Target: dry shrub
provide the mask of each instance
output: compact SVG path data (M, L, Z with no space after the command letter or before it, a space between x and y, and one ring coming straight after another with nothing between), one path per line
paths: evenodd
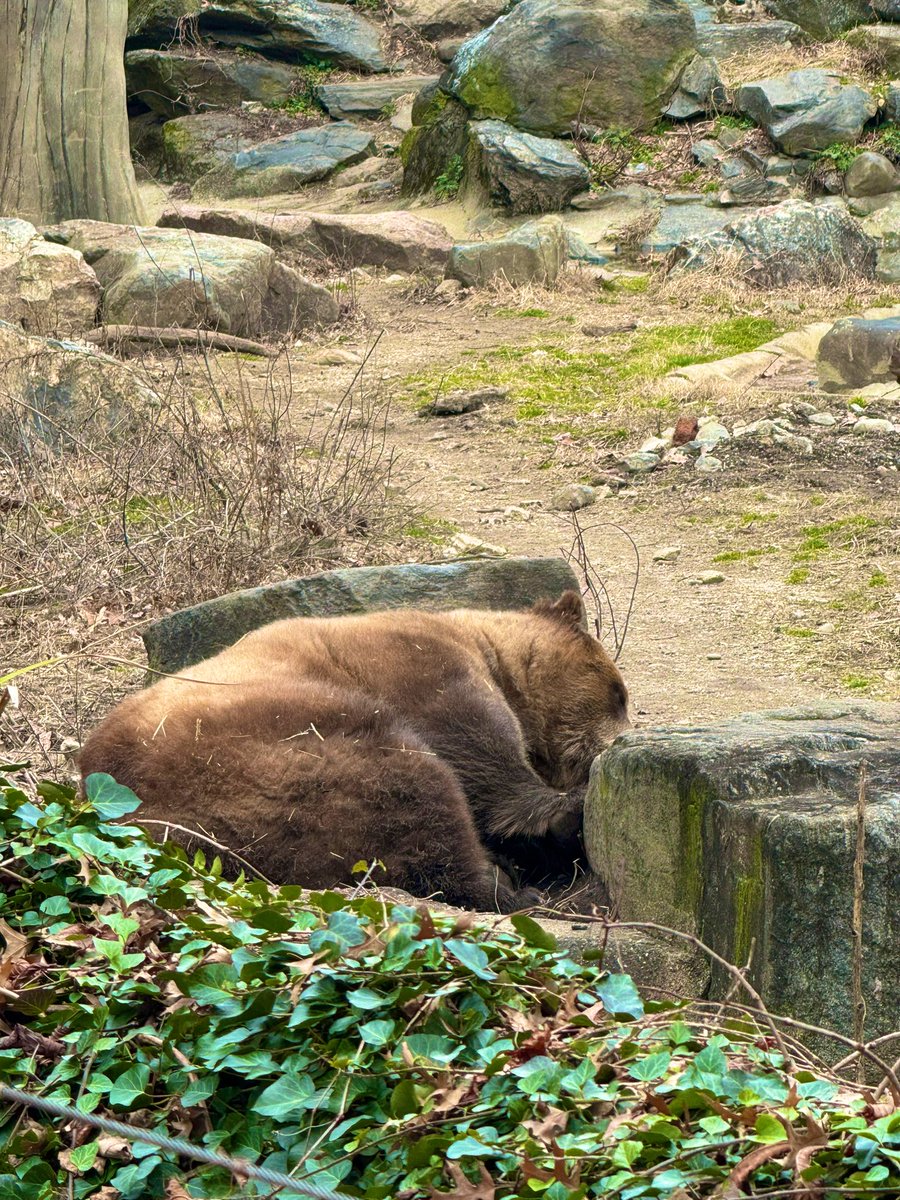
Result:
M109 658L141 666L143 659L136 628L161 613L240 588L321 569L370 561L409 516L390 488L393 460L386 438L387 404L358 378L338 405L297 408L287 359L275 360L262 372L231 356L219 361L179 357L155 366L157 403L138 414L126 434L105 428L100 414L76 435L40 438L20 401L0 389L0 590L0 675L63 655L64 661L41 673L19 677L24 704L18 716L5 724L3 741L30 755L53 748L65 734L79 735L101 695L101 708L111 706Z

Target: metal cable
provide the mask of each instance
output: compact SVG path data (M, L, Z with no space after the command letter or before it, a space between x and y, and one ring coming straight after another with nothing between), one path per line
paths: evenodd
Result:
M119 1121L90 1114L54 1100L34 1095L0 1083L0 1098L14 1104L34 1109L60 1119L70 1120L126 1139L131 1142L139 1142L157 1147L184 1158L224 1168L232 1173L318 1200L351 1200L346 1195L313 1183L298 1181L285 1173L254 1165L245 1160L224 1155L196 1145L182 1138L176 1138Z

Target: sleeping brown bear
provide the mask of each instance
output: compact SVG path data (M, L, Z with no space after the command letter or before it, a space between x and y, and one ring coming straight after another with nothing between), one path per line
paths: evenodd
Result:
M568 591L556 603L544 602L525 612L461 610L439 613L404 610L328 619L296 618L266 624L219 654L123 701L89 738L79 758L82 775L105 771L139 794L143 816L191 827L231 847L276 881L319 887L351 882L355 863L382 861L387 873L378 880L422 896L439 895L450 904L510 911L535 902L532 890L516 891L496 861L530 852L533 862L578 832L590 763L627 724L627 692L619 672L600 644L584 630L582 598Z

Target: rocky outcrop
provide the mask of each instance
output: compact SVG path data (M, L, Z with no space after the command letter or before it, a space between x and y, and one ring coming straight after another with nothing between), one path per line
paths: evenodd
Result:
M469 34L485 28L490 25L512 6L509 0L396 0L391 7L395 20L413 30L429 41L434 41Z
M873 7L869 0L765 0L766 7L775 16L794 23L806 32L821 40L830 40L843 32L871 19ZM877 0L874 7L878 7Z
M469 287L482 286L496 280L502 280L513 286L532 284L553 287L568 256L568 248L565 227L559 217L548 217L522 225L506 235L487 241L453 245L446 274Z
M509 13L463 45L452 63L447 88L479 119L497 118L528 132L546 135L568 134L576 122L607 128L642 129L652 124L674 92L680 73L694 55L696 29L688 6L678 0L522 0Z
M679 79L677 88L664 110L664 115L674 120L686 120L708 112L721 110L726 104L726 92L715 59L697 54L686 66Z
M190 54L152 49L136 49L128 52L125 57L127 93L130 101L138 101L159 116L173 118L186 113L220 109L238 105L245 100L256 100L268 105L279 105L290 97L296 80L295 72L287 66L254 56Z
M236 114L211 112L187 115L168 121L162 127L163 159L166 172L172 178L191 183L231 160L236 153L252 144L249 126Z
M510 558L429 565L412 564L338 570L238 592L171 614L154 623L142 634L151 668L169 673L188 667L230 645L250 631L275 620L299 616L334 616L408 607L439 611L462 607L497 609L523 608L578 586L570 567L561 559L521 559Z
M900 72L900 24L879 23L874 25L861 26L848 33L845 39L850 45L860 48L878 62L880 71L885 72L891 77L896 77Z
M876 245L840 203L828 202L813 204L798 200L790 200L734 221L720 231L698 239L686 241L677 252L676 262L681 269L725 269L739 272L742 278L758 287L779 287L797 283L837 285L849 277L872 279L875 273Z
M819 383L826 391L837 391L853 388L863 388L873 383L897 382L897 370L891 368L891 358L900 347L900 318L873 319L857 318L846 318L835 323L819 343L817 358Z
M213 328L223 332L249 337L290 332L300 328L330 323L339 317L339 307L330 293L279 262L273 250L257 242L168 229L128 227L89 221L70 221L51 228L45 235L80 250L93 267L103 289L102 312L106 323L155 327Z
M300 130L238 150L198 180L194 187L194 195L228 198L246 196L259 197L293 191L309 183L325 179L340 167L350 166L374 153L375 146L371 134L347 122L339 122Z
M0 320L17 325L26 332L40 334L70 334L86 330L95 324L100 301L100 285L94 272L77 250L49 243L40 236L34 226L17 219L0 219Z
M888 1032L900 1026L900 927L895 892L900 870L900 705L827 704L743 716L714 725L678 727L625 734L595 763L585 809L585 838L591 865L608 887L614 908L622 920L650 921L695 934L730 963L751 963L750 978L773 1011L846 1032L852 1030L851 941L856 810L861 768L868 770L866 835L864 993L868 1003L867 1036ZM734 981L713 965L712 996L722 997Z
M361 214L322 214L316 213L272 214L234 209L214 209L186 205L164 210L159 225L258 241L312 260L333 259L343 267L383 267L392 271L428 273L444 269L452 244L443 226L405 211Z
M404 137L400 152L403 165L403 179L402 190L405 195L416 195L429 190L450 165L458 159L461 168L468 146L468 110L440 88L431 93L426 89L413 105L412 118L413 126Z
M573 196L590 186L590 174L585 164L574 151L570 143L523 133L500 121L475 121L470 125L472 153L470 159L475 175L487 191L490 202L514 213L542 213L559 211L565 208Z
M815 68L795 71L789 74L748 83L737 89L734 102L738 111L750 117L763 128L773 143L786 154L794 155L818 151L835 144L849 144L857 141L864 126L877 112L877 103L872 94L857 85L842 83L839 77L831 72Z

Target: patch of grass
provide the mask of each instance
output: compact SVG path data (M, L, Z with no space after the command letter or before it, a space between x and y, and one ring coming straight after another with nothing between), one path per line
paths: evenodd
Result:
M879 522L870 517L862 515L854 515L819 525L812 525L802 528L803 540L793 556L795 562L809 561L834 549L842 548L850 545L857 533L877 527Z
M678 187L686 189L697 183L703 177L703 172L700 168L695 168L684 171L678 175L675 181Z
M404 536L438 545L443 544L459 530L457 524L447 519L430 516L426 514L418 516L403 528L402 532Z
M865 691L871 688L873 681L870 677L856 673L847 673L842 676L841 681L844 686L849 689L855 691Z
M886 122L880 129L872 146L893 161L900 161L900 125L894 122Z
M810 573L809 568L794 568L789 572L785 582L789 585L793 586L802 584L808 581Z
M433 187L434 193L439 200L450 200L455 198L461 186L465 169L465 164L462 156L457 154L452 157L443 171L435 180Z
M779 514L774 512L767 512L750 510L741 514L738 521L739 527L745 528L752 525L770 522L778 519Z
M782 631L785 635L801 639L810 639L816 637L815 631L805 627L794 626L784 628Z
M862 151L862 147L838 143L834 143L815 153L814 157L816 161L824 166L841 172L845 172Z
M868 584L869 588L878 588L888 586L889 580L886 574L881 570L877 568L872 571Z
M651 278L647 275L624 275L617 278L615 282L616 289L630 294L644 294L648 289Z
M739 116L728 114L723 114L716 119L713 131L714 136L718 136L722 129L733 129L745 131L749 131L755 128L755 123L750 117Z
M333 71L332 65L323 61L315 61L298 67L292 94L289 98L274 107L291 115L314 115L323 111L316 95L316 88L327 81Z
M779 547L773 545L769 545L764 547L739 550L726 551L715 556L712 560L714 563L747 561L762 556L779 552Z
M551 413L562 417L583 414L601 418L626 406L629 412L675 411L681 401L645 385L661 379L675 367L717 359L750 349L774 337L781 330L775 322L766 318L742 316L706 324L662 325L629 333L610 335L606 350L576 351L548 342L535 347L499 346L448 371L427 371L407 378L404 385L410 398L420 401L431 397L440 382L445 389L469 388L489 383L507 388L518 405L519 421L533 420Z

